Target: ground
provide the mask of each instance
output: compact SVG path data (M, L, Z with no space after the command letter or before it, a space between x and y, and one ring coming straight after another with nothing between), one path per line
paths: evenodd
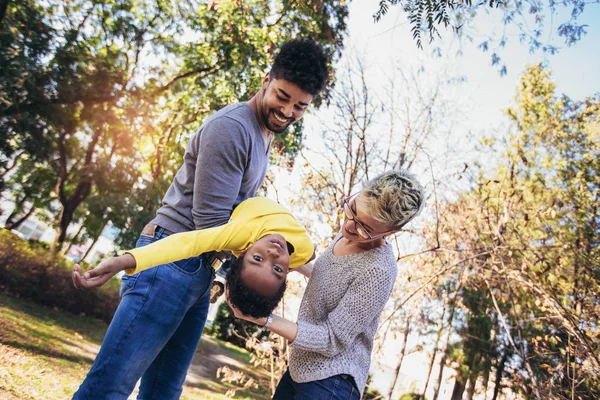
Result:
M41 306L30 301L16 298L0 293L0 398L7 400L19 399L48 400L70 399L72 395L89 369L98 350L107 326L104 322L84 316L76 316L54 309ZM225 393L232 387L216 378L217 368L224 366L243 371L257 377L266 377L266 372L252 367L249 355L246 351L204 335L188 374L181 399L225 399ZM270 398L264 389L252 389L236 393L235 399L263 399Z

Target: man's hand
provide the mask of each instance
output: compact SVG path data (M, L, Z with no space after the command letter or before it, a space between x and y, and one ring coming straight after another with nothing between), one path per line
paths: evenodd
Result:
M131 268L135 268L136 265L135 258L129 254L117 257L112 257L104 260L93 269L82 274L81 267L77 264L75 264L72 278L74 286L79 289L87 289L101 286L120 271Z

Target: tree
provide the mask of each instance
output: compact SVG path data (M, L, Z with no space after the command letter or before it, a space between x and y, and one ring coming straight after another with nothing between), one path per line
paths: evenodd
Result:
M51 53L53 28L44 20L48 11L31 0L23 0L18 3L6 1L0 3L0 74L0 195L2 195L9 172L15 168L22 157L28 154L32 160L45 160L48 156L48 150L50 142L45 134L44 118L48 116L49 111L45 106L34 109L18 106L27 102L46 103L46 94L43 88L48 85L50 75L44 61Z
M137 180L129 191L120 198L130 212L119 228L138 232L160 204L160 198L181 162L182 143L208 114L231 102L250 99L280 43L296 35L312 38L322 42L334 59L341 53L346 26L347 6L342 2L253 2L225 1L203 4L173 4L161 0L92 2L79 0L69 3L37 5L30 1L8 3L3 22L10 21L20 28L16 30L3 23L3 63L10 66L0 78L3 105L0 116L2 124L0 170L2 177L20 161L22 152L57 171L53 195L61 206L56 219L57 232L53 247L60 247L75 213L95 191L101 180L110 181L120 167L131 166L128 181ZM296 126L276 145L291 161L301 145L301 127ZM26 28L31 21L36 21L35 30ZM131 245L131 238L125 236L122 243Z
M475 40L476 34L467 29L481 12L500 14L505 27L512 26L517 27L520 43L527 42L530 50L553 54L561 49L552 42L554 35L563 39L566 46L574 46L586 33L587 25L580 23L578 19L586 9L595 4L599 4L600 0L569 0L558 3L552 0L544 1L505 1L493 0L481 2L463 1L379 0L379 6L374 15L375 21L379 21L389 10L391 6L399 6L406 13L411 26L412 35L418 47L422 49L422 35L427 36L429 43L442 36L438 28L451 28L454 33L471 41ZM486 34L486 38L477 45L483 50L494 49L491 59L493 65L500 65L501 60L499 54L511 35L506 28L498 38L492 33ZM500 70L502 74L506 73L506 66L502 65ZM546 41L542 38L546 36L550 38Z
M539 65L527 68L521 79L516 98L517 107L507 111L515 127L504 143L504 151L496 169L490 172L479 171L470 190L447 204L440 230L448 268L461 266L466 269L459 298L461 307L456 333L461 337L453 346L458 371L455 389L456 399L466 389L470 397L473 393L475 381L482 378L485 387L492 369L496 370L494 398L502 385L529 398L597 398L600 388L598 377L600 363L596 352L597 338L589 334L600 313L600 306L592 293L597 293L600 262L598 247L600 240L598 198L600 158L598 114L600 99L594 96L578 103L557 95L549 72ZM484 145L498 147L498 143L487 138ZM441 282L455 280L454 274L448 274ZM507 375L512 378L502 384L502 377Z
M302 207L308 206L309 210L319 216L320 222L331 227L331 234L326 237L320 232L315 232L315 237L321 237L323 245L338 233L342 217L339 211L343 199L359 190L361 182L387 169L398 168L430 170L429 156L434 155L433 144L449 130L458 114L449 101L450 88L461 83L461 79L449 78L445 72L439 73L400 64L394 67L387 80L385 98L376 96L373 84L370 80L371 74L383 72L371 70L362 56L354 54L347 58L338 70L337 84L332 92L327 114L335 117L333 121L323 120L321 135L325 148L321 150L308 148L303 151L304 157L303 191L297 195L302 200L294 202ZM429 86L421 84L421 74L428 74L433 83Z
M6 183L8 190L16 195L14 199L14 208L5 221L5 228L10 230L18 228L27 218L36 213L36 210L41 210L42 214L46 211L51 210L53 206L51 192L53 183L56 182L56 171L43 164L41 165L27 158L19 162L18 168L10 177ZM45 214L43 220L47 220Z

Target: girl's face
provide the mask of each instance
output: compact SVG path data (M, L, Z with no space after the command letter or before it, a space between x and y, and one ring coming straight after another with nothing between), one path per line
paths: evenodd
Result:
M247 286L261 294L269 296L275 294L279 289L285 280L290 267L290 256L286 240L281 234L270 234L261 238L246 250L244 257L243 269L241 275Z
M394 232L391 227L375 219L369 215L366 207L360 193L356 195L351 196L344 201L344 219L342 225L342 233L343 237L350 241L359 242L368 242L379 239L384 235Z

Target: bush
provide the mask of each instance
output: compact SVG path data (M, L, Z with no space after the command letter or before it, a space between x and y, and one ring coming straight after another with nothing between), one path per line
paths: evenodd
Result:
M112 318L120 299L117 280L112 280L102 287L94 290L79 290L74 287L71 279L72 263L59 256L55 256L38 244L32 245L6 230L0 230L0 280L3 290L30 299L47 306L54 307L77 314L84 314L97 317L109 322Z

